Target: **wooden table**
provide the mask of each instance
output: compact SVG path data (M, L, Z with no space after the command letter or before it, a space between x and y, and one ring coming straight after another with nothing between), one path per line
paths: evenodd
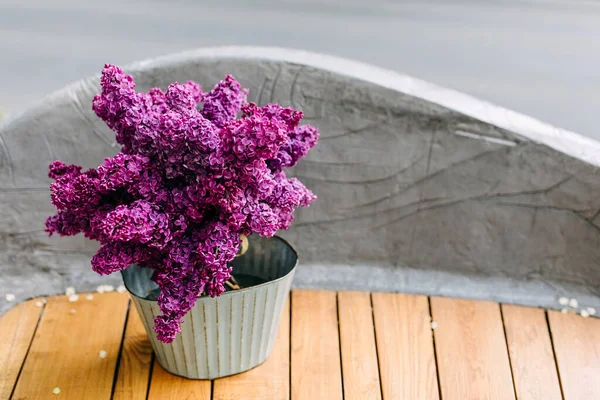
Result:
M600 319L494 303L388 293L365 293L295 290L292 294L282 319L275 348L266 363L246 373L213 381L193 381L167 374L155 361L143 327L126 294L96 294L89 300L81 293L77 302L69 302L66 296L30 300L13 308L0 319L0 399L213 399L217 400L258 399L410 399L496 399L585 400L600 399Z

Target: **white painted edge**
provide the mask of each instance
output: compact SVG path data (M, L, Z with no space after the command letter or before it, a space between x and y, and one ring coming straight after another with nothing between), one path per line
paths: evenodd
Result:
M214 59L262 60L300 64L368 82L428 101L506 130L593 165L600 166L600 142L582 135L542 122L534 118L518 113L454 90L445 88L413 77L368 64L339 57L300 50L272 47L237 46L201 48L151 59L131 64L123 68L129 73L138 72L153 68L184 63L191 60ZM67 96L74 98L74 91L85 87L86 79L68 86L54 93L44 100L45 104L50 104L59 97ZM26 116L27 112L7 121L13 122Z

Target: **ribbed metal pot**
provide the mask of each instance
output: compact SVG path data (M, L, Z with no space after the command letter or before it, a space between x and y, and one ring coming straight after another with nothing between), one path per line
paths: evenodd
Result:
M156 291L157 285L151 281L152 270L131 266L122 272L125 285L131 294L132 300L144 324L158 361L162 367L171 373L193 379L213 379L246 371L263 363L272 350L285 300L289 293L298 258L295 250L279 236L267 239L252 235L249 239L249 248L245 255L237 258L232 262L233 273L261 277L266 283L251 287L227 292L216 298L200 297L193 308L184 318L180 333L173 342L168 344L158 341L153 329L154 319L160 312L157 302L148 294Z

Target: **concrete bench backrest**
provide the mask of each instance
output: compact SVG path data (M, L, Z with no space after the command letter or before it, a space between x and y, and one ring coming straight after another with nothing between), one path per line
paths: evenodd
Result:
M292 229L281 234L299 250L300 262L296 286L415 292L556 307L558 296L576 297L584 304L599 307L600 267L600 181L595 164L600 163L600 143L456 92L378 68L341 59L290 50L251 48L202 49L124 68L134 75L139 91L192 79L208 89L229 72L250 89L249 100L262 104L275 102L305 110L305 122L318 126L322 137L317 147L292 172L320 197L310 209L298 211ZM11 291L20 298L60 292L68 285L90 289L101 283L118 282L121 277L100 278L92 272L88 263L97 245L82 238L48 238L43 231L43 220L54 211L49 202L47 167L55 158L93 168L117 151L113 134L92 111L90 102L99 89L98 76L80 81L56 93L29 111L0 127L0 247L0 293Z

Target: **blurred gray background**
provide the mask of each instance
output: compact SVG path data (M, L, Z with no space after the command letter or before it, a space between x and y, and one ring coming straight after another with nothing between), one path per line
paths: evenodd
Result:
M289 47L332 54L371 63L465 92L573 131L600 139L600 130L596 121L600 107L600 1L521 0L448 0L444 1L358 0L70 0L0 0L0 107L10 115L18 112L47 94L79 78L98 73L105 62L122 64L197 47L223 45L253 45Z

